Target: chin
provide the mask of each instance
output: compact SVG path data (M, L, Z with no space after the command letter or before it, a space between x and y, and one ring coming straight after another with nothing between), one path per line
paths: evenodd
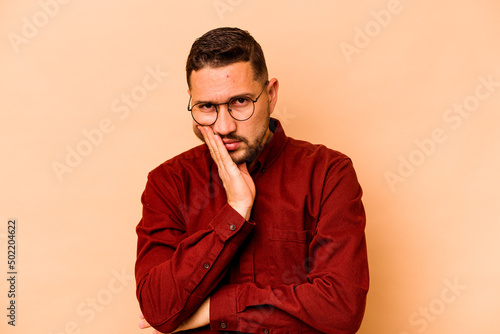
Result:
M247 148L245 151L239 152L230 153L230 155L234 163L237 165L245 163L249 163L253 161L254 160L256 155L256 151L255 150L251 148Z
M241 164L246 162L246 160L244 156L241 155L243 154L239 154L236 152L232 153L229 153L230 156L234 163L237 165Z

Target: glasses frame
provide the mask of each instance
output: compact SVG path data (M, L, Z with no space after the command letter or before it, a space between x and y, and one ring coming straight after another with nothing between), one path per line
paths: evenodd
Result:
M195 118L193 114L193 108L198 105L206 103L210 103L211 102L200 102L194 105L190 108L191 98L191 96L190 96L187 108L190 112L193 119L196 123L202 126L210 126L216 123L217 119L218 119L219 107L221 105L227 105L229 114L231 117L237 121L246 121L252 117L255 111L255 105L262 94L267 87L269 81L266 81L262 90L259 95L255 98L255 100L248 96L242 95L231 98L228 102L216 104L215 103L211 103L212 105L213 104L216 110L216 116L214 122L208 125L199 123ZM242 97L249 98L253 103L253 109L251 114L245 119L241 120L234 117L229 106L230 102L234 100Z

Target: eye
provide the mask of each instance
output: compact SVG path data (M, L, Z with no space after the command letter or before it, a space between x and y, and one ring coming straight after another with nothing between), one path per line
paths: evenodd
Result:
M215 106L211 103L202 103L198 105L197 106L200 111L207 112L211 112L215 110Z
M231 100L231 106L236 107L244 107L248 105L250 101L249 98L245 97L237 97Z

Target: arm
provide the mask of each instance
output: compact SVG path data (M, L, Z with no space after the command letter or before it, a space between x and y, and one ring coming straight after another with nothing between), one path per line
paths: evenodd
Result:
M137 296L143 313L148 322L159 331L167 333L174 331L200 307L223 277L238 248L252 229L254 225L244 219L249 217L255 195L255 187L245 165L237 166L233 163L221 140L210 129L203 132L211 154L218 167L218 171L226 192L227 203L211 221L208 228L187 237L182 216L179 210L180 199L175 188L176 180L173 173L167 176L172 179L158 180L150 175L142 198L143 206L143 217L137 228L138 240L138 252L136 266Z
M282 284L262 287L252 283L225 285L211 296L211 329L220 329L220 324L223 320L227 330L247 332L259 332L266 329L289 328L327 333L355 333L360 325L364 312L368 282L368 267L364 232L365 222L364 210L361 201L362 193L350 160L345 160L329 171L324 187L319 218L309 248L309 257L306 261L308 268L307 276L303 279L292 269L282 277Z
M195 311L210 294L225 274L228 265L239 247L253 228L253 224L248 222L229 206L225 205L212 220L206 229L188 236L184 229L182 219L177 207L179 203L172 194L171 182L161 182L150 176L143 195L143 217L137 227L138 241L138 251L136 265L137 296L142 312L150 324L161 332L168 333L174 330ZM237 227L234 231L230 229L228 223Z
M176 329L172 333L198 328L209 324L209 313L210 297L208 297L197 310ZM139 328L144 329L150 328L151 326L145 319L145 318L141 313L140 317ZM158 334L159 332L155 330L152 334Z

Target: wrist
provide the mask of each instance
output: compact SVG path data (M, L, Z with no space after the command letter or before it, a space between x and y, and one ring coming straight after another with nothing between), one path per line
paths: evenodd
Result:
M246 208L242 207L234 206L230 204L231 207L237 212L246 220L248 221L250 219L251 213L251 206L250 208Z

